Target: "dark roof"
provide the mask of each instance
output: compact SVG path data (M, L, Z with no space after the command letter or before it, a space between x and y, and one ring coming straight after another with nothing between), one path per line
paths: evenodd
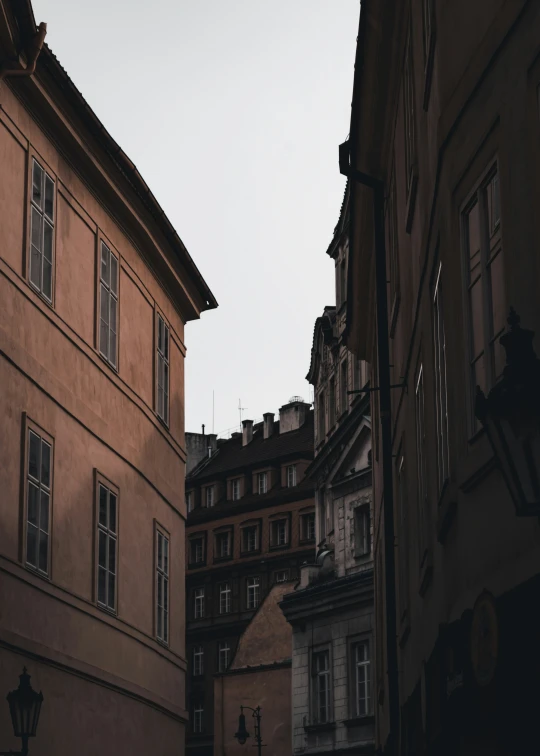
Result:
M342 234L347 230L349 222L349 210L350 188L349 178L347 179L338 222L335 227L333 237L326 251L329 256L334 257L336 250L336 246L341 238Z
M309 409L306 413L306 418L304 423L299 429L279 434L279 421L274 423L272 436L267 439L263 439L263 422L254 425L252 442L242 447L242 436L230 438L220 445L217 451L213 456L196 467L186 479L186 486L205 480L212 480L220 477L229 472L278 462L282 460L297 457L312 459L314 455L314 443L313 410Z
M321 329L325 339L325 343L331 343L334 333L334 327L336 320L336 306L326 306L322 316L317 318L315 322L314 330L311 353L311 357L309 370L306 376L306 380L313 385L316 385L315 373L317 369L320 356L318 352L318 336Z

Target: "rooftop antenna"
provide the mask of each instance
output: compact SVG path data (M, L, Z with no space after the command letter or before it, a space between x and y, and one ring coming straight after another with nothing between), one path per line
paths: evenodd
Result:
M202 424L202 434L204 437L205 433L205 424Z
M238 407L239 411L240 425L240 429L242 429L242 412L248 408L246 408L241 406L241 400L239 399Z

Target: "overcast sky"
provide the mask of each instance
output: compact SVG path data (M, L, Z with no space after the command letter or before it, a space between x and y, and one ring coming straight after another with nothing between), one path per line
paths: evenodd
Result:
M214 430L218 433L239 423L238 400L246 408L242 417L256 419L286 403L293 394L311 401L311 388L306 381L315 318L335 300L333 263L325 253L339 216L345 182L338 169L338 145L348 134L360 0L151 0L33 0L36 22L48 22L47 41L82 94L114 138L133 161L172 222L221 306L186 326L186 431L212 430L212 395L215 391Z

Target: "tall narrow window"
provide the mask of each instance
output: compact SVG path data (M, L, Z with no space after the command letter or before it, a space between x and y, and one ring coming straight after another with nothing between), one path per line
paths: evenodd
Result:
M222 583L219 587L219 610L220 614L226 614L230 613L231 609L231 587L230 583Z
M228 641L223 641L218 643L218 672L225 672L228 668L230 660L230 646Z
M330 429L334 426L335 422L336 400L335 393L335 380L333 376L329 382L329 427Z
M318 403L317 407L318 411L318 440L320 444L324 440L326 433L325 401L324 391L321 391L318 398Z
M425 420L423 370L422 365L420 365L417 378L415 392L416 438L417 470L418 521L418 536L419 556L420 564L422 564L425 550L425 540L427 505L427 487L425 461Z
M297 469L296 465L289 465L287 468L287 487L295 487L297 483Z
M274 547L283 546L288 543L288 523L287 519L281 519L279 520L275 520L271 522L271 545Z
M27 507L26 538L26 564L44 575L49 575L50 549L50 521L52 486L52 444L36 432L29 429L27 440L28 447L27 456L28 460L27 473Z
M371 712L371 679L369 649L369 645L367 641L354 644L353 650L354 656L355 696L356 717L368 716Z
M101 245L100 274L100 317L99 348L102 355L113 367L117 368L117 329L118 307L118 259L102 240Z
M347 364L347 358L341 363L340 372L340 387L341 409L341 413L345 413L348 408L348 393L347 395L348 387Z
M215 554L218 558L222 559L231 556L231 533L228 531L220 533L217 533L215 542L216 546Z
M193 714L193 729L194 733L203 733L203 726L204 710L203 703L199 701L194 705Z
M499 176L495 166L487 179L479 186L464 213L464 234L466 242L466 261L468 298L470 382L470 421L472 430L478 429L481 425L474 415L474 398L477 384L487 394L502 372L505 362L504 350L498 341L505 328L504 280L500 220Z
M433 316L434 350L435 394L436 407L438 475L438 492L440 496L449 474L448 414L447 401L446 345L442 306L442 293L441 264L438 271L433 294Z
M247 526L242 529L242 552L252 552L256 551L259 547L259 537L258 528L257 524L252 526Z
M404 121L405 127L405 156L406 178L406 194L408 199L413 188L416 166L416 153L414 85L413 54L411 33L409 29L404 63L403 78Z
M190 551L189 560L190 564L196 565L203 564L205 560L205 551L204 547L205 545L203 537L198 537L190 539Z
M208 486L206 489L206 508L210 508L214 506L214 486Z
M189 514L193 509L193 492L191 491L186 493L186 501L187 513Z
M315 512L311 512L300 516L300 536L302 541L315 541Z
M364 556L370 553L371 549L370 524L370 512L369 505L361 505L354 510L355 544L355 556Z
M157 416L162 419L164 423L168 425L169 419L169 327L158 312L157 337Z
M313 701L314 723L324 724L331 720L330 705L330 682L329 651L327 650L317 652L313 652L312 658L313 672Z
M205 591L204 587L195 589L194 594L194 618L196 619L204 617L205 613Z
M267 489L268 477L266 472L258 473L258 493L263 494L267 493Z
M258 606L259 602L260 590L260 579L257 577L247 578L247 609L254 609Z
M29 272L29 279L31 284L48 302L52 302L53 257L54 251L55 193L55 182L34 158L32 164L31 220Z
M97 604L111 611L115 611L116 607L117 550L117 493L99 481L98 486L98 525Z
M202 676L204 673L204 648L200 645L196 645L193 650L193 676Z
M240 479L234 479L232 482L232 497L233 501L236 501L240 499Z
M157 555L156 573L157 587L156 596L157 638L163 642L168 644L169 636L169 540L161 531L157 530Z

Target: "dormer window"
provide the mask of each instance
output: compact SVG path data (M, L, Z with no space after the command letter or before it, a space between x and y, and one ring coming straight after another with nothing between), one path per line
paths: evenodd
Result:
M291 488L296 486L297 482L297 470L296 465L291 465L287 467L287 487Z
M214 486L208 486L206 489L206 508L210 508L214 506Z
M258 474L258 491L259 495L267 493L268 487L268 476L267 472L263 472Z
M240 480L239 478L232 480L232 501L236 501L240 499Z
M193 492L191 491L186 493L186 504L187 512L190 513L193 509Z

